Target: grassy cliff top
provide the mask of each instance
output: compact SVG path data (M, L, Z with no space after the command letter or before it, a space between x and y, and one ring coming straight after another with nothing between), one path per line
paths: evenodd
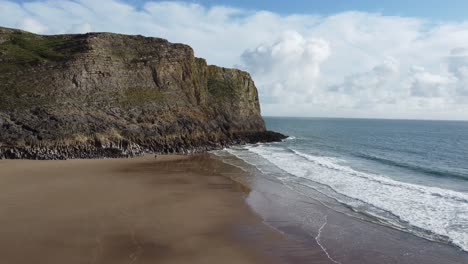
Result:
M0 33L0 73L12 72L25 67L32 66L43 63L60 62L77 51L77 45L72 45L78 41L67 35L51 36L42 36L27 32L21 31L16 31L2 30Z

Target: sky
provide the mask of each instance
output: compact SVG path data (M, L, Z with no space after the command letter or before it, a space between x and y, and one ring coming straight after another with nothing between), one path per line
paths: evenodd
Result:
M265 10L285 15L292 14L311 14L332 15L340 12L353 11L376 12L390 15L420 17L427 17L432 19L445 20L443 19L454 20L462 20L467 17L468 1L464 0L448 0L444 1L440 0L292 0L288 1L284 0L264 0L260 1L248 0L201 0L197 1L189 1L192 3L196 3L207 6L219 5L237 7L254 10ZM138 6L145 2L141 0L126 1Z
M186 43L193 47L197 56L206 58L208 63L228 67L236 67L250 72L258 88L263 115L274 116L330 117L426 119L468 120L468 18L464 11L468 9L468 1L462 0L391 1L347 0L249 1L245 0L225 1L201 0L197 1L91 0L48 0L22 1L0 0L0 26L18 28L37 33L46 34L81 33L99 31L162 37L172 42Z

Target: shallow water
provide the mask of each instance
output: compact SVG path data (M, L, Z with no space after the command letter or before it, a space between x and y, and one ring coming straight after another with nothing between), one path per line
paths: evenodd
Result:
M460 122L328 119L310 119L266 118L267 124L270 129L288 134L292 137L281 143L253 145L232 148L218 154L241 167L251 167L259 172L260 177L269 177L287 189L281 193L293 193L306 200L326 204L328 208L364 222L403 231L411 237L415 236L437 242L420 242L428 240L415 240L411 243L402 243L417 251L437 244L453 248L454 252L468 250L468 123ZM303 215L300 220L292 221L303 225L306 219L321 219L323 223L324 215L311 217L302 206L295 210L290 205L295 215ZM321 224L317 223L313 229L317 231ZM444 261L455 253L447 253ZM370 237L372 242L376 237L369 232ZM394 253L388 252L387 256L394 256Z

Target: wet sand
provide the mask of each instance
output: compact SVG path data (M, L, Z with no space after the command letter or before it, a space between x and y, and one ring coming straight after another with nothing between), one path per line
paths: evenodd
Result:
M12 264L33 263L61 264L86 263L274 263L274 242L269 242L267 246L257 246L258 241L277 241L281 243L282 235L264 225L245 203L246 188L217 173L224 165L220 162L205 155L196 157L171 156L147 157L131 159L48 161L0 160L0 262Z

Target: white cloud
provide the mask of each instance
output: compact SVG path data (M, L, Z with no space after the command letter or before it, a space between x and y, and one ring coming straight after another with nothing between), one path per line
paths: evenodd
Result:
M263 113L269 115L355 116L366 117L468 119L468 22L439 22L421 19L360 12L346 12L328 16L312 15L281 15L265 11L259 11L220 6L208 7L199 4L180 2L147 2L138 8L117 0L69 0L32 1L20 4L10 1L0 0L0 26L17 27L38 33L54 34L61 33L80 33L92 31L105 31L163 37L171 41L191 44L198 56L204 57L211 63L229 67L236 65L250 71L260 91Z
M69 32L78 33L84 33L93 32L93 28L91 24L87 23L79 23L81 24L76 24L72 25L70 29L68 30Z
M462 96L468 96L468 48L456 48L452 50L450 55L447 59L448 63L448 69L451 74L456 78L456 89L457 95Z
M398 61L390 57L384 60L381 64L375 66L369 71L349 75L345 77L343 82L329 87L328 91L348 96L348 106L353 106L357 108L368 107L373 104L389 102L395 102L395 96L401 96L401 88L395 87L393 86L399 81L399 70L400 66Z
M262 87L272 87L272 89L263 90L261 95L265 98L273 98L272 102L279 102L279 99L291 101L303 100L313 95L317 82L320 77L320 65L330 56L330 49L328 43L322 39L311 38L307 39L297 32L289 31L280 36L273 44L262 44L251 50L246 50L242 55L243 63L248 71L259 78L256 78L257 84Z
M451 85L455 80L447 76L440 75L427 72L424 68L420 67L414 67L412 72L410 88L410 95L417 97L441 97L450 96L451 90Z
M32 18L27 17L27 18L22 19L18 22L16 27L20 28L27 31L39 33L43 33L47 32L47 27L42 24L36 20Z

